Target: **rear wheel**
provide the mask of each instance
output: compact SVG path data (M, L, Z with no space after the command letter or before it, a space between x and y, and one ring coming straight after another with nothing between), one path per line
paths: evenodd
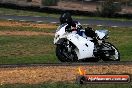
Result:
M60 44L56 46L56 55L58 59L62 62L77 62L78 60L76 52L74 51L75 47L74 49L73 45L70 44L70 46L65 42L62 43L64 44Z
M104 43L102 50L103 49L104 50L103 54L104 54L102 59L105 61L120 61L120 54L118 50L115 46L108 42Z

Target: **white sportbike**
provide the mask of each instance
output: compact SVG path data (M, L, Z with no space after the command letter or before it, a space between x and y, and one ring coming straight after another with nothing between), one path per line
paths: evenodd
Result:
M62 62L77 62L84 61L82 62L95 61L120 61L120 55L118 50L115 46L108 42L104 42L106 41L104 40L108 38L108 30L97 30L95 31L96 37L95 35L96 40L88 36L87 37L85 31L81 37L76 31L67 31L66 28L69 25L67 24L62 24L57 28L54 39L54 43L56 46L56 55L58 59Z

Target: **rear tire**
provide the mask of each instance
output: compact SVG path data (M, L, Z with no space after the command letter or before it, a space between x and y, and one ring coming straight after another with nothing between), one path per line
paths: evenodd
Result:
M120 54L118 49L112 44L108 42L107 42L105 43L104 44L105 47L103 48L107 48L112 49L116 52L113 52L116 54L112 55L111 55L108 57L101 58L105 61L120 61Z

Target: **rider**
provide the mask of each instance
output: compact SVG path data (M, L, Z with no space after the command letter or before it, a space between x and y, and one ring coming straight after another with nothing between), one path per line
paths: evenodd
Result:
M60 16L60 24L62 24L67 23L68 25L66 28L67 31L71 32L72 31L76 31L78 35L79 34L81 36L82 36L82 32L81 32L83 28L82 28L81 24L77 21L73 21L73 20L70 13L67 12L63 14Z
M60 16L60 24L62 24L67 23L68 25L66 28L66 30L71 32L72 31L77 31L77 35L78 34L81 36L83 36L83 33L85 33L85 35L94 39L96 37L96 33L95 32L92 28L88 27L84 29L86 30L83 30L83 28L79 22L77 21L73 21L73 20L70 13L67 12L63 14Z

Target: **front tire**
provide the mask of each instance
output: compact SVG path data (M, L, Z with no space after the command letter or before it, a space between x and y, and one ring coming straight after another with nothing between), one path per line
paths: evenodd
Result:
M72 52L68 54L68 53L65 46L63 45L57 45L56 48L56 55L58 59L62 62L77 62L78 60L76 52L73 50L72 51Z

